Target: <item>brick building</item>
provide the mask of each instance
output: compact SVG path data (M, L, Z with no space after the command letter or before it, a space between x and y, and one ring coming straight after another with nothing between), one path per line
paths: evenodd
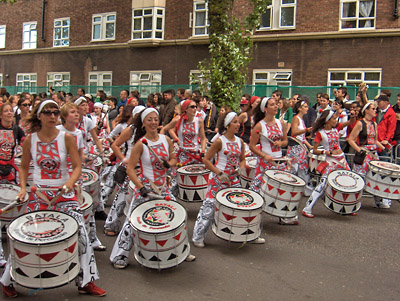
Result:
M18 0L14 5L0 3L0 86L33 86L84 85L111 86L149 84L160 85L189 84L191 74L196 74L198 62L208 56L207 2L200 0L55 0L51 1L29 0ZM400 65L395 53L400 47L400 25L397 16L397 0L272 0L261 20L259 29L253 33L256 47L249 71L248 84L257 85L303 86L356 85L364 81L371 86L399 86ZM238 16L245 16L250 8L248 0L236 0L234 12Z

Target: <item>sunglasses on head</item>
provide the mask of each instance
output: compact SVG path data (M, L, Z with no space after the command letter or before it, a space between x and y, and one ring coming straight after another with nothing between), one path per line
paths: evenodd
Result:
M42 113L46 116L51 116L53 113L55 117L56 117L60 115L60 110L51 111L49 110L44 110L40 113Z

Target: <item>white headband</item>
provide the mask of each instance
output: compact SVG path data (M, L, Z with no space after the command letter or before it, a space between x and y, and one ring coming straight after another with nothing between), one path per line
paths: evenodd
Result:
M265 108L267 104L269 99L271 98L269 97L265 97L261 102L260 107L262 112L265 113Z
M302 107L305 103L306 105L306 101L303 100L301 103L300 107Z
M334 111L330 110L329 114L328 115L325 120L325 122L328 122L332 117L335 113Z
M154 112L158 115L157 116L159 115L158 111L154 108L148 108L144 110L141 115L141 118L142 124L146 116L152 112Z
M224 122L224 126L226 129L231 122L237 115L235 112L229 112L225 117Z
M52 103L56 105L57 107L58 108L59 108L57 103L55 101L51 100L45 100L45 101L41 103L37 112L37 115L38 119L41 112L45 105L50 104L48 103Z
M74 103L78 106L82 103L82 101L88 102L86 101L88 100L84 97L83 96L79 97L78 99L76 99Z
M143 111L145 108L144 106L140 105L136 106L132 111L132 116L134 116L139 113Z
M370 104L371 106L371 102L368 102L367 105L366 103L362 109L362 113L364 113L364 112L369 106Z
M103 104L102 104L98 102L94 104L94 107L99 107L101 110L103 108Z

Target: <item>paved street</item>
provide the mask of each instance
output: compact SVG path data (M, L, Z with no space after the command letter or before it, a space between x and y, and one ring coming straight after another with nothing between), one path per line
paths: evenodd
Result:
M197 255L197 261L190 263L185 262L177 267L159 272L141 267L132 256L130 266L124 270L114 270L108 259L115 238L102 235L102 222L97 222L99 237L108 247L107 252L95 252L101 277L97 284L108 291L107 300L287 300L400 300L400 241L399 236L400 204L396 200L389 210L372 209L373 202L372 198L364 198L362 208L357 216L340 216L327 210L321 202L317 203L313 212L317 218L310 219L300 216L300 226L278 226L278 218L263 214L263 236L268 242L264 245L228 243L218 238L210 231L206 240L206 248L202 249L192 247L192 254ZM60 300L93 299L94 297L79 296L74 283L61 288L36 292L17 286L20 300ZM200 203L184 205L188 208L190 238ZM304 197L300 208L306 201Z

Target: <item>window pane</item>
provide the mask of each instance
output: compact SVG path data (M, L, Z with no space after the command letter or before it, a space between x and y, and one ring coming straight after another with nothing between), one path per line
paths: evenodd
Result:
M68 38L69 36L69 28L63 28L62 37L64 38Z
M101 17L94 17L93 21L94 19L94 22L101 22Z
M37 77L36 75L31 75L31 79L32 81L36 81Z
M205 8L205 3L199 3L201 4L196 4L196 10L206 9Z
M155 38L162 39L162 32L156 32L155 37Z
M107 21L114 21L115 19L115 15L109 15L111 16L107 16Z
M330 79L333 80L344 80L345 78L345 73L337 72L332 72L330 76Z
M195 35L201 35L205 34L205 28L196 28L195 31Z
M69 26L69 24L70 20L64 20L62 21L63 25L64 26Z
M145 17L144 20L143 30L151 30L152 28L152 17Z
M157 18L156 27L156 29L161 30L162 30L162 19L161 18Z
M138 19L134 19L134 30L141 30L141 20L139 17Z
M114 36L114 23L108 23L106 26L106 38L113 38Z
M157 11L158 16L159 15L163 15L163 10L159 9Z
M111 79L111 75L109 74L104 74L103 77L104 80L109 79Z
M205 26L206 14L205 12L198 12L200 13L196 13L195 24L195 26Z
M55 28L55 39L60 39L61 37L61 28Z
M349 3L343 3L343 17L356 17L356 2L351 2Z
M146 15L152 15L152 9L148 9L144 10L143 14Z
M295 3L295 0L282 0L282 4L291 4Z
M100 39L100 32L101 26L99 25L94 25L93 30L93 39Z
M54 42L54 46L61 46L61 41L59 40L55 40Z
M134 16L142 16L142 10L135 10L134 12Z
M55 21L54 25L57 26L61 26L61 21Z
M294 26L294 8L292 7L282 7L281 10L282 15L281 16L281 26Z
M261 27L263 28L267 28L271 27L271 9L267 9L267 11L263 14L261 16Z
M151 38L151 32L143 32L143 38Z
M69 40L68 39L66 40L62 40L62 46L69 46Z
M379 81L380 79L380 73L376 72L377 73L373 72L366 72L364 78L366 80L370 80Z
M256 73L255 75L255 79L268 79L268 73Z
M349 72L347 76L348 80L361 80L361 73L351 73Z
M139 33L135 32L134 34L133 32L133 39L140 39L141 37L141 33Z
M90 74L89 77L90 80L96 80L97 82L97 74Z

